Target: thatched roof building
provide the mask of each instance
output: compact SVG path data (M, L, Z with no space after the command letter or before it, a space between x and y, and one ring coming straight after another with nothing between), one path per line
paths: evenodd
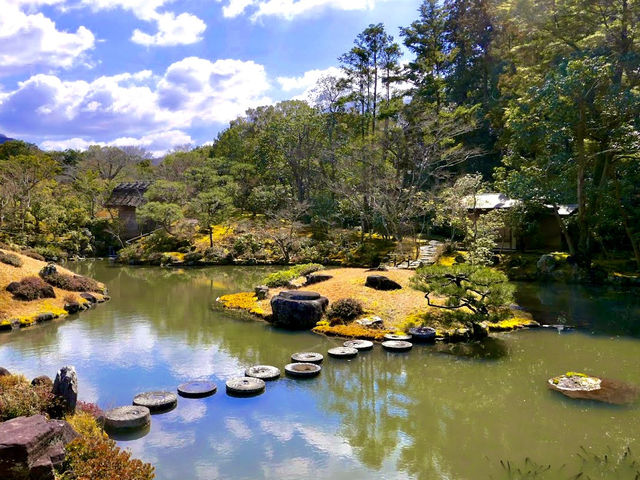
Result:
M106 207L111 208L128 207L132 207L136 208L142 206L145 202L144 195L153 182L143 181L138 182L127 182L118 184L113 190L109 198L106 203Z

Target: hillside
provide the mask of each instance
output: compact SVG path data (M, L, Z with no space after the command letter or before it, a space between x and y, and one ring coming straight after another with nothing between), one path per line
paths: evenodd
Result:
M71 312L86 309L93 302L80 296L88 292L98 302L104 302L108 297L104 296L105 286L98 282L78 276L70 270L56 266L58 278L65 280L82 280L87 284L93 286L91 292L76 291L51 285L55 298L40 298L32 300L20 300L7 290L7 286L13 282L19 282L28 277L39 277L39 273L48 263L35 259L19 253L7 250L0 250L0 328L7 329L18 326L22 327L29 326L38 322L66 316ZM2 258L7 256L19 259L20 266L15 266L2 261Z
M9 141L15 140L15 139L8 137L0 133L0 144L2 144Z

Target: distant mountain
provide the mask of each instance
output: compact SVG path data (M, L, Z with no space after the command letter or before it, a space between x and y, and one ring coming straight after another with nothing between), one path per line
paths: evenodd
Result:
M0 144L2 144L6 142L14 140L13 138L10 138L2 134L0 134Z

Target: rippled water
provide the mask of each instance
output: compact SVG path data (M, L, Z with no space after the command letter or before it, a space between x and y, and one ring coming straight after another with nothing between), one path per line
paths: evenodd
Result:
M350 361L326 359L320 377L304 381L285 378L268 384L265 394L252 398L229 398L224 392L224 380L242 373L247 365L262 363L284 367L293 351L309 350L322 352L342 342L308 333L291 333L217 309L214 302L219 295L253 287L268 270L258 268L226 267L195 270L113 267L102 261L77 264L77 270L107 283L113 300L78 317L0 336L0 365L29 375L54 374L61 365L75 364L80 378L80 397L106 408L129 403L137 392L161 389L174 390L178 384L191 379L210 379L218 383L219 393L205 399L182 399L174 411L153 417L150 433L139 439L119 442L137 456L156 465L157 479L270 478L380 478L463 479L508 478L499 462L523 463L526 456L539 463L567 464L566 472L579 471L579 449L616 452L629 445L640 453L640 412L638 405L620 408L568 400L545 387L547 377L569 370L587 371L640 385L640 340L622 336L594 335L578 332L567 334L541 330L500 335L483 344L415 348L407 354L389 354L377 348ZM541 303L535 292L528 291L530 305L553 316L553 302ZM607 309L588 309L595 323L611 324ZM578 305L589 305L589 298L579 299L577 292L571 301ZM631 305L631 326L637 329L638 318ZM620 291L620 303L630 295Z

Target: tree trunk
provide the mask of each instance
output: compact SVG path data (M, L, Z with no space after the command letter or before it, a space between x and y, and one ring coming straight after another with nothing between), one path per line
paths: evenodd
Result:
M210 247L213 247L213 229L210 225L209 227L209 233Z
M615 196L625 232L632 247L637 267L640 271L640 248L631 228L629 218L624 206L620 189L619 181L615 172L613 176Z
M561 217L558 212L558 206L554 205L554 215L557 220L560 229L567 243L568 250L570 255L575 255L576 251L572 240L569 232Z

